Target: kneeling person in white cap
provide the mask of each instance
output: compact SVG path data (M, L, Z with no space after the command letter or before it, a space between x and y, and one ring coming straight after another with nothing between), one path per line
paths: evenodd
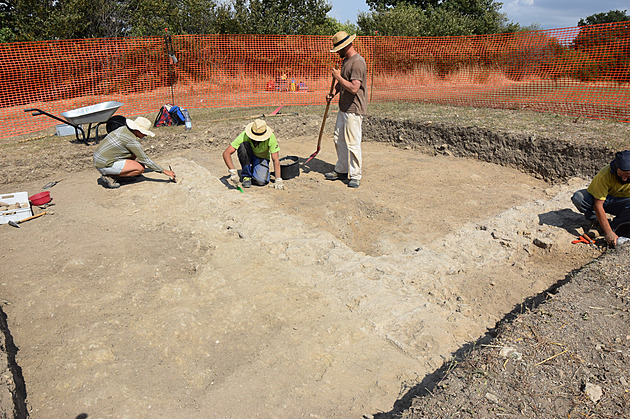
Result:
M94 166L102 175L99 181L107 188L117 188L121 185L116 181L121 178L137 176L145 172L145 166L159 173L165 174L175 181L175 173L170 170L165 170L147 156L138 140L148 136L152 137L156 134L149 130L153 124L146 118L139 117L134 120L126 119L126 124L109 133L98 146L93 155Z
M283 182L280 175L279 150L279 146L272 129L261 119L257 119L246 126L245 130L239 134L233 142L227 147L223 153L223 158L230 174L230 182L237 187L240 180L232 160L232 155L236 150L242 169L241 174L243 187L248 189L253 183L260 186L266 185L270 180L270 171L269 167L270 159L274 161L275 179L274 187L277 189L283 189Z

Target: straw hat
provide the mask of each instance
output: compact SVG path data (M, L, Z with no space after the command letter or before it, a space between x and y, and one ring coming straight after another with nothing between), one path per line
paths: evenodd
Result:
M345 47L351 43L352 43L356 36L357 35L349 35L344 31L337 32L332 38L333 48L329 52L337 52Z
M147 118L142 117L138 117L134 120L126 119L126 123L127 127L131 130L136 130L140 132L145 135L153 137L156 135L148 129L153 125Z
M265 121L261 119L257 119L251 123L247 125L245 131L248 137L254 141L264 141L268 139L273 134L273 130L269 127L267 125Z

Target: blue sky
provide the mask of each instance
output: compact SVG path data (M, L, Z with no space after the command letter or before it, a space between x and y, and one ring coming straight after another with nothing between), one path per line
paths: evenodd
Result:
M542 29L551 29L577 26L578 20L593 14L613 10L625 10L630 11L630 2L626 0L600 0L596 1L588 0L584 1L580 0L503 0L502 12L507 14L508 19L524 26L538 23ZM329 15L342 22L350 21L355 23L359 11L368 12L369 8L364 0L328 0L333 7Z

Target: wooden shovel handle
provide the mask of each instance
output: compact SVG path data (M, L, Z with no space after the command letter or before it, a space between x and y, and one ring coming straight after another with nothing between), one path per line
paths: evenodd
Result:
M324 128L328 112L332 98L331 100L327 100L327 104L325 110L323 119L318 138L317 149L319 151L321 147L321 141ZM335 79L333 76L331 84L329 95L332 95L333 93L334 88L335 84Z
M17 223L21 223L32 219L37 218L46 214L45 210L44 212L41 213L30 217L25 218L21 220L17 221Z

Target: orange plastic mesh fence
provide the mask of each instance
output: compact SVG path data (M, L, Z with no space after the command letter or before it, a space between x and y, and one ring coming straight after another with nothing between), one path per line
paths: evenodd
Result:
M331 38L324 36L236 35L188 35L172 37L172 45L177 62L170 62L165 38L112 38L0 44L0 103L1 113L0 138L32 132L63 123L63 112L108 101L124 103L116 113L128 116L157 112L163 104L172 103L184 108L234 107L324 104L331 80L330 69L340 61L338 55L330 52ZM356 37L355 48L365 57L368 68L368 95L372 102L405 101L479 107L525 109L594 118L612 118L630 123L630 22L496 35L456 37ZM42 110L62 120L25 113L30 108ZM96 114L92 123L102 122Z

